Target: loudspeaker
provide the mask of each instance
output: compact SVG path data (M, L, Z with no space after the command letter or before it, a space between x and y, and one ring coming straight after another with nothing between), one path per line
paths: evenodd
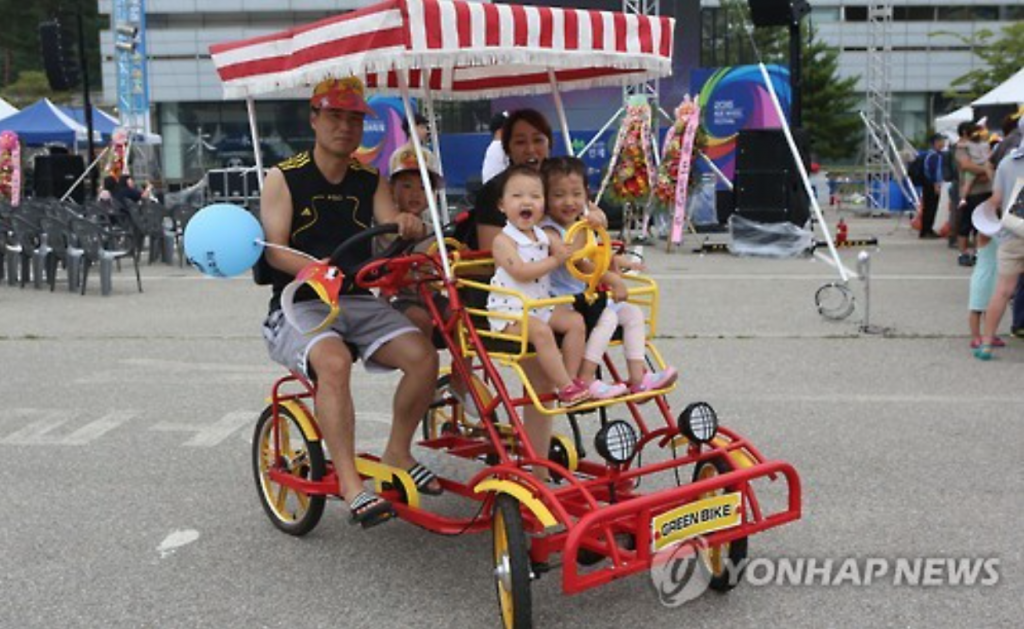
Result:
M735 193L736 213L744 217L758 222L769 223L788 221L801 226L809 219L809 203L782 129L766 130L744 130L740 132L737 141L737 165L734 183ZM805 168L809 169L806 133L799 129L794 129L793 134Z
M34 195L39 198L61 198L71 186L84 172L85 166L83 157L78 155L40 155L35 157L34 166ZM70 197L80 204L84 203L85 197L84 182L76 187Z
M73 41L69 33L65 32L58 21L54 20L39 23L39 33L45 72L51 89L55 91L67 91L76 87L79 81L78 65L73 46Z
M805 0L748 0L752 22L755 27L778 26L786 26L797 23L811 11L810 4Z
M737 171L753 170L791 169L795 170L790 150L783 131L779 129L761 129L757 130L741 130L737 137ZM804 129L795 128L791 130L798 151L803 159L805 170L810 168L807 133Z
M735 194L734 190L716 190L716 195L715 204L717 221L721 225L727 225L729 217L734 213L736 204L735 199Z

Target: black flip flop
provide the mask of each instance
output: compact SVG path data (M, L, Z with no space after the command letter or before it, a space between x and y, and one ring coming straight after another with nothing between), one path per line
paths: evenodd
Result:
M364 491L358 494L349 505L350 513L350 524L360 523L363 528L370 528L393 518L396 514L390 502L372 493Z
M405 471L410 475L418 492L428 495L435 496L441 495L444 491L442 487L433 488L429 485L434 481L438 479L437 475L421 464L417 463ZM395 489L394 484L390 482L382 482L382 489L387 490L391 490Z

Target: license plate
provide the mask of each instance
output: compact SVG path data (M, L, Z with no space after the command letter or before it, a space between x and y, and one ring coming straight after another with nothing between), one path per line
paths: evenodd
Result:
M698 535L737 526L742 522L742 492L735 492L727 494L715 496L684 505L654 517L652 521L652 551L657 551L671 545Z

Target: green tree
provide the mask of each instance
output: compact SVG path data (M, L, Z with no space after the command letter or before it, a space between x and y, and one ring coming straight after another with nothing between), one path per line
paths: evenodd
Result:
M965 44L971 46L973 53L985 62L986 66L972 70L954 80L946 95L953 97L962 97L968 100L977 98L1004 82L1024 66L1024 20L1009 24L1001 29L1002 36L993 40L997 35L990 30L986 29L979 31L970 37L948 32L936 32L932 36L945 35L955 37Z
M803 52L802 78L803 82L803 125L809 132L812 151L822 161L837 161L853 157L860 145L859 139L862 131L862 123L857 113L862 96L855 92L857 77L838 78L838 51L819 40L812 28Z
M0 96L20 109L28 106L45 97L58 104L65 104L71 102L73 94L69 92L55 92L50 89L49 84L44 73L40 71L25 70L19 74L18 80L0 90Z
M844 160L854 156L860 144L861 124L857 112L862 96L855 91L857 77L838 78L839 51L818 39L808 20L801 22L802 58L802 124L809 134L812 154L822 160ZM752 35L747 32L751 22L747 0L723 0L717 14L713 11L706 12L703 26L702 63L707 66L724 66L763 63L789 66L789 28L784 26L754 28Z

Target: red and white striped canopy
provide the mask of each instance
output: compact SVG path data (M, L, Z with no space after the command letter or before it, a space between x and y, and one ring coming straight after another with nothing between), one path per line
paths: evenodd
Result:
M210 46L211 54L228 98L248 97L313 85L328 77L358 76L377 92L398 92L397 70L409 70L410 92L423 96L425 82L434 96L450 99L467 99L550 92L549 70L554 70L560 90L634 84L671 74L674 19L611 12L487 3L462 0L386 0L385 2L270 35Z

